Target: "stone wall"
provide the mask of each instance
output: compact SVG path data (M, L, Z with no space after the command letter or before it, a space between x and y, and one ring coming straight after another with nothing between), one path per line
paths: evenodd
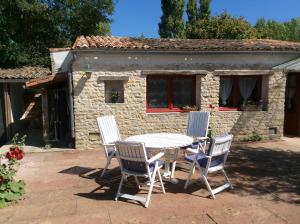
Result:
M201 100L201 110L210 110L212 113L210 124L214 134L231 133L233 134L236 141L241 141L255 133L259 134L265 139L279 138L283 135L284 115L285 88L286 80L286 75L281 72L276 72L272 75L266 76L263 77L262 88L262 94L265 111L218 111L219 97L219 76L216 76L211 73L202 78L201 87L201 91L202 95ZM276 129L277 133L275 134L270 134L270 129Z
M134 71L114 72L110 71L94 72L90 74L78 71L73 72L74 98L74 107L76 142L76 148L85 149L99 147L99 133L96 123L96 117L111 114L115 115L120 131L122 138L138 134L160 132L184 133L187 126L187 113L146 113L146 77L139 69ZM198 75L196 80L197 86L197 103L202 111L211 111L212 115L210 125L215 134L230 132L235 136L235 140L240 140L252 134L254 131L263 136L264 139L275 138L282 136L283 132L284 110L284 99L286 76L282 72L277 72L265 79L263 86L263 95L265 92L265 101L268 111L218 111L219 97L219 77L211 72L206 75ZM105 103L105 76L109 80L117 80L124 76L130 78L124 81L124 103ZM269 136L269 128L277 128L277 134Z
M122 137L125 138L132 135L153 132L174 132L183 133L186 126L187 114L183 113L172 113L150 114L146 114L146 77L141 75L141 71L134 71L130 72L93 72L90 78L87 78L84 72L73 72L74 92L74 109L75 121L76 143L76 148L84 149L88 148L99 147L99 132L96 123L96 117L100 116L114 114ZM105 96L104 92L105 81L103 80L103 76L113 77L117 80L119 76L123 76L128 74L129 80L124 82L124 103L105 103ZM101 76L101 80L99 80L98 76Z

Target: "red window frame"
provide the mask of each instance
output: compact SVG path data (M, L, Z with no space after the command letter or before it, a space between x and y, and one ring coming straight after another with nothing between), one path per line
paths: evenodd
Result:
M193 98L192 99L193 105L195 105L196 97L195 99L196 93L196 78L195 76L177 75L172 75L168 76L164 75L150 75L152 76L147 76L147 79L146 84L147 82L146 91L146 112L152 113L163 112L181 112L183 111L182 108L176 107L174 106L173 101L173 80L177 78L184 78L188 77L192 79L192 94ZM148 84L149 80L153 80L154 79L160 79L167 80L168 84L168 108L153 108L149 107L148 98Z
M256 87L257 86L259 87L257 88L256 89L256 94L255 92L256 98L256 100L259 101L261 100L262 82L262 76L220 76L220 80L222 78L230 78L233 80L232 89L232 99L233 105L238 105L238 103L241 98L241 96L239 88L239 78L248 77L246 78L253 77L257 79ZM241 111L241 107L223 107L219 106L219 111ZM220 101L219 104L220 106Z

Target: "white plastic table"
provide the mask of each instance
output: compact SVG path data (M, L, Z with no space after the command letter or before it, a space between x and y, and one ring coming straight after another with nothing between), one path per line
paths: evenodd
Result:
M176 161L176 156L177 152L174 152L174 159L172 169L172 171L170 171L170 163L172 159L172 155L171 150L174 149L176 150L180 148L180 147L184 147L189 145L193 143L193 138L185 135L180 134L164 133L157 133L153 134L148 134L138 135L132 136L124 140L127 141L131 141L142 142L144 143L146 148L150 150L153 149L157 149L164 150L165 152L165 168L164 177L167 177L174 178L174 174Z

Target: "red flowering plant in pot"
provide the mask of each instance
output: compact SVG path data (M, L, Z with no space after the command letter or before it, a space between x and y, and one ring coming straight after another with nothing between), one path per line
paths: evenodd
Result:
M22 198L22 197L25 192L25 182L22 180L15 180L15 176L17 172L18 168L20 164L20 160L22 160L24 156L24 152L22 149L25 144L26 134L22 138L17 133L12 140L13 144L9 150L6 154L0 155L0 208L4 208L7 203L14 202Z

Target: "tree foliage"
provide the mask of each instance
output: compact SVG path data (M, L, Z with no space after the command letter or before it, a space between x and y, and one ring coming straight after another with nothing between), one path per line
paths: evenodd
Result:
M197 1L195 0L188 0L186 11L188 19L188 24L195 24L193 23L197 20L198 16Z
M200 4L198 16L199 19L208 19L210 15L211 11L210 10L210 6L211 0L200 0Z
M239 39L256 38L256 30L242 17L236 18L230 15L226 12L223 12L222 14L210 17L209 19L200 19L195 22L194 26L190 27L186 30L186 34L187 38L196 39Z
M110 16L112 15L114 8L113 0L21 0L0 0L0 67L15 67L25 65L50 65L49 48L58 47L64 47L69 46L75 39L77 35L88 35L97 34L102 35L110 33L109 25L111 21Z
M185 2L185 0L161 0L161 6L163 15L161 16L161 20L159 24L159 33L160 37L165 38L183 38L185 35L185 29L183 17Z
M288 22L281 23L274 20L266 20L262 18L257 21L257 22L255 26L256 30L257 28L258 38L267 39L287 40L290 41L300 41L300 18L295 18Z

